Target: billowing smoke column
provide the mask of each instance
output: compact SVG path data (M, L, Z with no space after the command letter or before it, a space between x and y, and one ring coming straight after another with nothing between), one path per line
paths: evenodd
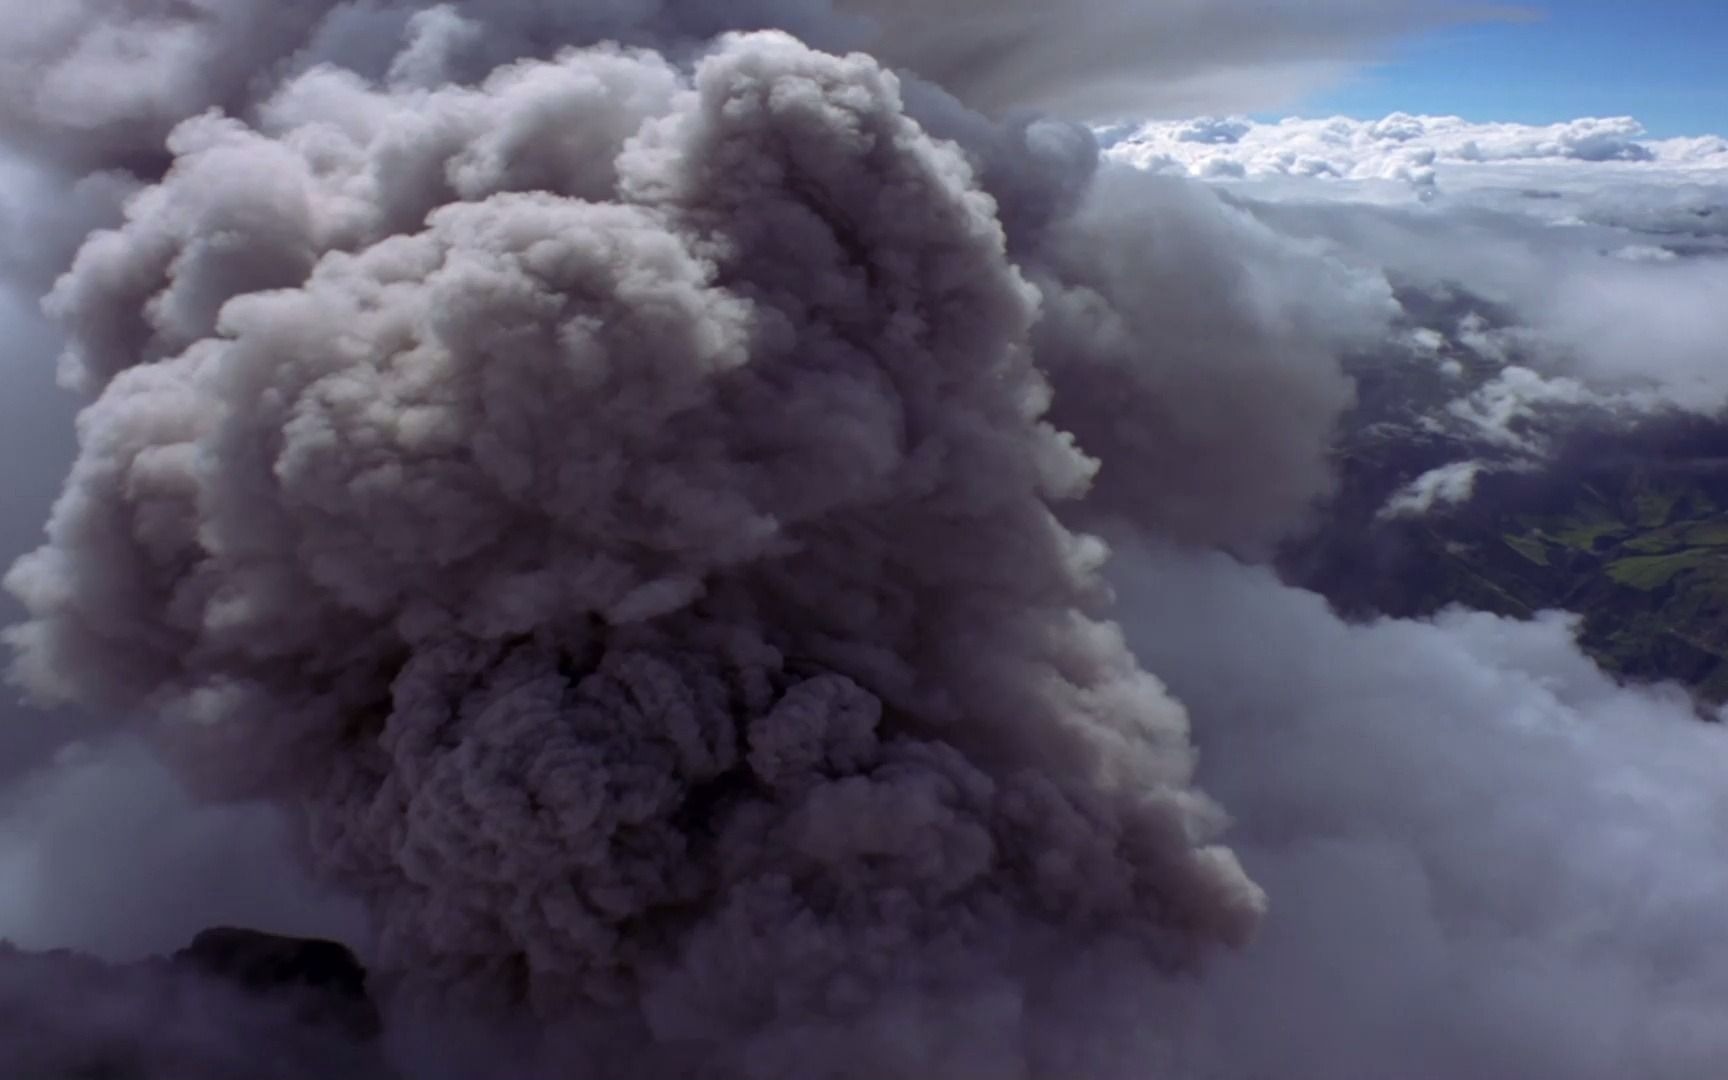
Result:
M382 83L331 66L308 69L238 116L207 112L172 128L170 168L128 201L121 227L92 235L47 301L72 336L62 374L95 399L80 419L81 453L43 546L6 579L33 617L11 633L20 680L40 697L151 715L155 740L190 780L217 797L269 796L299 810L318 870L370 902L384 971L408 994L528 1010L547 1023L601 1022L632 1051L735 1076L1105 1076L1118 1067L1039 1021L1037 999L1113 950L1149 971L1181 971L1207 943L1244 940L1262 899L1215 837L1220 815L1193 789L1185 716L1103 620L1102 547L1055 516L1088 488L1097 465L1045 418L1052 392L1033 359L1042 295L1019 270L972 157L907 117L898 79L865 55L831 56L776 32L720 38L696 63L611 44L506 65L476 82L445 82L448 55L484 27L433 8ZM1336 379L1272 437L1301 443L1299 498L1325 482L1310 465L1345 390ZM1206 539L1262 540L1271 523L1227 514L1187 530ZM1082 382L1121 359L1074 341L1061 379ZM1099 311L1116 285L1077 284Z

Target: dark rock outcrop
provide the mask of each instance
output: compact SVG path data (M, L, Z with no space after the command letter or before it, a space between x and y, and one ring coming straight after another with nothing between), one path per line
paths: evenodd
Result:
M334 941L291 938L238 928L221 927L204 930L172 958L176 965L224 981L257 997L287 1005L298 1019L311 1026L327 1027L358 1043L375 1038L382 1029L378 1013L366 990L366 971L350 949Z

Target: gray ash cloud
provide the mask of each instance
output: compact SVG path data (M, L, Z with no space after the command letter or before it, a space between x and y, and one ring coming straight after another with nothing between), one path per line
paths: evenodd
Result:
M1649 281L1602 255L1545 308L1527 287L1561 257L1508 218L1275 205L1105 163L1091 131L1027 106L1162 107L1291 85L1434 9L1334 1L1243 23L1239 6L1093 3L1059 25L1028 5L955 5L930 15L892 3L121 3L5 5L19 33L0 52L0 127L26 175L9 193L7 280L40 287L66 338L60 377L84 397L77 459L42 546L7 577L29 618L11 632L17 678L41 700L75 703L144 738L201 797L281 808L306 866L364 903L392 1055L415 1080L510 1076L1140 1080L1150 1076L1700 1075L1715 980L1703 907L1714 805L1695 781L1710 744L1677 693L1616 687L1578 654L1565 619L1342 623L1318 600L1202 547L1267 558L1336 500L1338 425L1395 402L1372 362L1403 363L1442 398L1417 455L1493 444L1496 465L1564 457L1571 408L1715 408L1715 383L1688 381L1711 326L1681 321L1655 337L1659 394L1596 386L1519 328L1593 342L1597 296ZM1647 857L1590 871L1594 832L1629 819ZM1478 323L1447 307L1442 284L1485 281L1497 307ZM1634 876L1651 887L1632 930L1591 917L1630 902ZM1590 1061L1567 1038L1567 1015L1590 1016L1604 1052ZM1713 288L1715 269L1687 264L1671 276L1686 298ZM275 889L264 870L236 864L234 896ZM1448 1014L1456 1032L1394 1019ZM1665 768L1686 797L1651 795Z
M1213 944L1245 941L1263 900L1216 838L1224 817L1194 786L1186 714L1125 648L1097 573L1106 549L1071 523L1123 510L1152 530L1253 547L1284 532L1327 478L1316 463L1348 390L1331 354L1333 307L1372 328L1391 307L1384 284L1283 242L1212 198L1097 170L1097 146L1081 127L992 120L862 54L825 54L779 32L705 39L718 25L795 24L811 12L448 6L263 9L124 7L40 17L4 70L42 85L9 112L5 130L47 169L120 170L132 189L113 228L91 233L45 301L68 335L61 377L86 395L78 458L41 547L6 579L31 616L11 633L18 678L41 699L148 717L146 733L185 781L211 798L275 800L300 820L310 865L369 905L382 982L415 1007L526 1015L651 1074L806 1075L815 1054L831 1075L1136 1075L1149 1037L1112 1012L1060 999L1129 978L1149 994ZM1228 402L1227 385L1262 374L1311 398L1292 414L1281 391L1227 406L1258 440L1180 422L1180 401ZM1182 245L1120 243L1120 265L1086 258L1123 217L1149 212L1185 224ZM125 33L152 79L123 99L76 91ZM1222 469L1213 485L1191 470L1136 501L1110 471L1182 455ZM1158 378L1137 377L1124 334L1172 346ZM1130 436L1118 407L1170 410L1161 434ZM1174 344L1198 334L1229 338L1231 365Z

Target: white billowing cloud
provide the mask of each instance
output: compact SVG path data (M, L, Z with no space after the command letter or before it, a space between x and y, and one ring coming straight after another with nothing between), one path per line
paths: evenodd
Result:
M1653 377L1674 400L1712 411L1728 403L1728 260L1631 260L1597 257L1552 281L1545 299L1534 299L1529 305L1532 324L1577 360L1580 376L1623 387Z
M1425 472L1397 493L1387 504L1381 514L1386 517L1419 516L1427 513L1439 504L1455 504L1468 501L1473 494L1477 477L1488 467L1484 462L1470 460L1448 464Z
M1489 418L1533 402L1639 411L1673 407L1710 415L1728 406L1728 364L1723 364L1728 327L1728 257L1625 257L1625 247L1603 243L1608 231L1589 226L1525 227L1503 217L1480 224L1441 209L1421 212L1430 235L1414 236L1388 217L1392 229L1371 241L1362 254L1384 257L1393 276L1437 288L1456 283L1506 309L1510 324L1462 326L1459 341L1484 358L1510 366L1469 408Z
M1342 117L1290 118L1268 123L1233 117L1175 121L1152 121L1111 131L1111 156L1133 164L1177 166L1196 176L1216 175L1326 177L1356 180L1398 180L1419 187L1443 184L1478 167L1522 163L1644 164L1670 173L1728 177L1728 139L1717 137L1650 139L1642 125L1630 117L1586 118L1540 126L1511 123L1477 123L1453 116L1418 116L1398 113L1373 121Z
M1728 730L1699 722L1678 690L1619 687L1575 648L1569 618L1552 613L1526 623L1457 610L1428 621L1340 622L1321 599L1221 556L1128 552L1114 572L1131 641L1193 709L1205 780L1234 810L1236 846L1274 900L1255 946L1223 961L1207 976L1195 1074L1222 1080L1285 1076L1370 1080L1694 1078L1714 1074L1728 1058L1728 1033L1719 1022L1728 994L1728 847Z
M1542 418L1564 410L1606 410L1628 413L1650 412L1662 406L1661 397L1647 393L1614 393L1596 390L1578 379L1565 376L1551 376L1511 362L1489 380L1447 405L1449 417L1464 424L1483 444L1530 458L1539 458L1546 449L1544 434L1537 425ZM1467 496L1470 490L1466 487L1460 494Z
M1721 361L1728 337L1728 204L1728 151L1716 152L1708 139L1638 141L1641 160L1602 160L1603 125L1583 122L1542 130L1397 116L1371 124L1348 120L1148 125L1136 136L1117 141L1107 154L1163 174L1192 172L1283 234L1314 242L1343 262L1381 272L1402 288L1493 309L1494 318L1456 324L1454 340L1492 364L1521 366L1515 398L1623 411L1673 407L1710 415L1728 405L1728 366ZM1421 177L1398 171L1419 158ZM1406 347L1439 355L1413 338Z

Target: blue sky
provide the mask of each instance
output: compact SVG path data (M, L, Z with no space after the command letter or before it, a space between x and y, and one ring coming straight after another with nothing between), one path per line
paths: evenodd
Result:
M1377 64L1286 112L1376 117L1394 111L1460 115L1470 120L1544 123L1590 115L1631 115L1644 122L1653 135L1728 134L1728 0L1554 0L1533 6L1540 17L1527 21L1505 21L1458 26L1409 41Z

